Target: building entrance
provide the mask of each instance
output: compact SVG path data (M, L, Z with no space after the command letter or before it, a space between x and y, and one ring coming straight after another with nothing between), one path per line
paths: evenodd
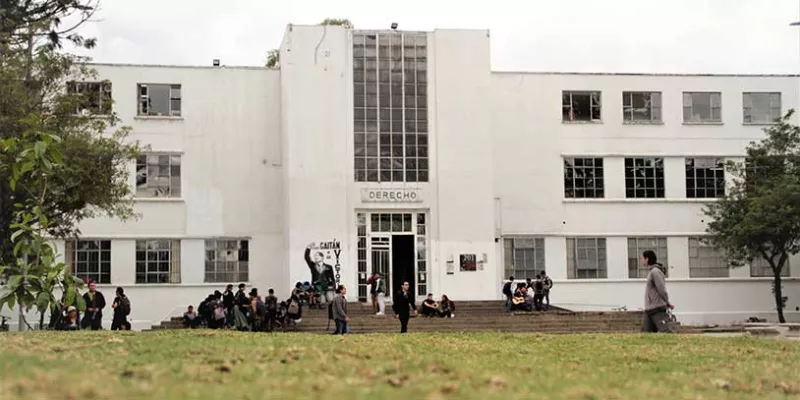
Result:
M375 272L380 272L386 284L388 298L398 291L405 280L409 282L411 292L417 296L424 296L427 292L427 252L426 229L426 214L414 212L396 212L392 213L357 213L358 255L358 296L360 301L368 301L370 288L366 283L366 279Z

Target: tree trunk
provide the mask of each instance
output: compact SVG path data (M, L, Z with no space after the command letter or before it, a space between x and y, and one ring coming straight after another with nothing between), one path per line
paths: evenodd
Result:
M38 330L45 330L44 327L44 321L45 311L43 310L41 311L40 312L40 317Z
M781 280L780 271L776 271L774 274L774 292L779 323L785 323L786 321L783 312L783 305L782 284Z

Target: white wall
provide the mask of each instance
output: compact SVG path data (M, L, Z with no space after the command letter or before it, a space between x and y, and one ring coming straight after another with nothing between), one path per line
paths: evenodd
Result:
M352 141L352 46L346 30L337 26L304 26L290 25L286 30L281 50L281 96L284 160L283 180L286 184L283 199L284 205L283 226L287 240L284 246L288 271L288 282L311 281L311 276L303 256L306 248L310 243L337 240L343 245L340 262L342 266L341 283L353 288L356 283L355 259L349 259L350 232L354 231L353 212L347 205L347 188L352 179ZM326 264L334 265L335 259L327 259Z
M225 283L204 283L205 238L246 238L250 240L249 285L259 287L263 293L273 285L280 295L288 294L283 266L282 189L280 119L280 72L259 68L225 68L106 65L95 65L100 79L111 80L114 109L124 124L133 128L132 138L154 151L181 153L182 195L176 199L137 199L134 208L140 215L139 219L125 222L103 219L84 221L80 226L83 238L112 239L112 284L99 289L113 298L114 286L123 286L131 299L133 311L131 317L139 327L158 323L174 309L183 310L189 304L196 304L215 289L223 290ZM181 285L135 285L135 238L172 238L181 240ZM181 84L182 93L182 114L180 118L137 117L137 83ZM134 166L131 164L131 187L135 186Z
M452 298L487 299L495 298L499 292L499 285L489 285L485 283L495 281L500 274L495 255L494 236L494 196L491 189L493 180L491 106L488 102L491 89L489 33L483 30L436 30L433 35L433 45L429 52L433 58L429 68L432 84L429 90L433 95L429 102L432 108L432 138L435 148L432 159L434 184L438 199L435 223L438 227L438 248L434 249L440 261L433 264L435 278L440 280L437 294L445 293ZM485 253L486 263L478 265L479 271L463 272L459 270L459 254L476 254L480 261ZM451 257L456 265L454 275L446 275L445 263Z
M688 236L703 234L707 221L702 212L705 202L685 200L684 156L714 156L732 158L743 155L747 143L763 137L762 126L742 125L742 92L781 91L783 112L798 106L798 79L790 77L678 76L579 74L494 73L492 97L495 195L499 198L501 218L498 223L504 235L545 236L546 270L557 282L550 300L567 308L584 309L625 306L631 309L642 308L644 281L627 279L627 236L667 236L670 268L670 290L680 316L688 323L727 323L753 316L775 316L768 280L748 278L747 268L732 270L730 279L688 279ZM595 281L566 279L566 236L607 237L608 279ZM564 199L563 156L591 156L604 158L605 199ZM624 161L625 156L656 156L665 158L665 199L625 199ZM625 125L622 121L622 91L662 91L663 125ZM682 91L722 91L722 124L696 126L682 124ZM563 90L589 90L602 92L602 123L561 123L561 95ZM800 305L800 259L794 258L792 276L784 285L789 298L788 311ZM789 318L800 318L800 313L790 312Z

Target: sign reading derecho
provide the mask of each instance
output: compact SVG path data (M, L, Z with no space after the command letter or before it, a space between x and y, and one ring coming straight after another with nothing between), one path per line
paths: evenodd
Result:
M401 189L362 189L361 192L362 202L383 203L413 203L422 201L421 193L419 189L412 189L405 188Z

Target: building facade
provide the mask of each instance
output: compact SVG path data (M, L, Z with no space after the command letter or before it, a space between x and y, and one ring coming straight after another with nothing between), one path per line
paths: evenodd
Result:
M408 280L417 296L446 294L456 301L501 299L501 280L511 275L522 281L545 269L555 282L551 302L575 310L641 309L646 271L637 264L642 250L654 249L668 268L668 286L679 318L685 323L730 323L754 316L775 318L769 269L760 264L731 270L717 252L700 241L706 227L702 207L724 193L727 177L721 165L726 160L740 160L748 143L763 137L763 127L800 102L797 76L768 76L533 73L490 71L490 32L482 30L437 30L433 32L351 31L338 27L289 25L280 50L280 69L251 68L94 65L105 85L84 85L114 99L113 109L148 151L130 168L139 219L133 221L93 220L81 224L82 238L59 243L66 259L80 276L96 279L108 294L121 285L131 297L134 328L145 328L181 311L228 283L243 283L286 296L295 282L326 280L347 285L358 299L367 300L366 277L373 271L382 271L393 289ZM800 318L800 260L793 258L786 278L787 318Z

